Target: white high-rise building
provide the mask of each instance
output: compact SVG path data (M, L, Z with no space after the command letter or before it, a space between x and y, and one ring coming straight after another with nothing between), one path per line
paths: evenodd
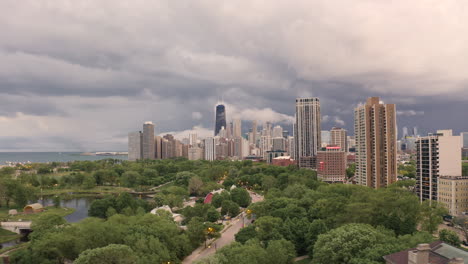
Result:
M274 138L278 138L283 137L283 128L280 126L278 125L273 128L272 137Z
M268 135L264 135L266 136L261 136L260 141L260 150L261 154L265 159L266 152L271 150L272 148L272 141L270 136Z
M216 159L216 141L214 137L209 137L204 140L204 159L207 160L212 161Z
M289 154L293 160L296 160L295 141L294 137L290 136L287 139L287 150Z
M142 147L143 135L141 131L137 132L132 132L128 134L128 158L130 161L134 161L138 160L142 158Z
M241 123L241 119L236 118L236 119L233 120L233 136L234 138L238 138L242 137L242 130Z
M324 148L331 144L331 136L330 131L324 130L322 130L321 133L321 148Z
M430 134L426 137L420 137L416 142L416 151L417 155L416 168L416 175L417 179L416 186L416 192L420 198L421 201L426 200L437 200L438 189L437 182L438 177L444 176L453 177L462 176L461 155L461 140L459 136L453 136L452 130L438 130L436 134Z
M193 133L189 135L189 138L190 142L189 143L191 147L196 146L198 145L198 141L197 134L195 133Z
M145 159L155 159L155 129L155 125L151 122L145 122L143 126L143 133L142 154L142 158Z
M286 151L286 139L282 137L276 137L272 139L272 150L275 151Z
M297 160L300 167L314 167L313 160L317 157L317 152L321 146L321 124L320 103L318 98L296 98L296 121L294 129L294 137L296 142L295 147Z
M342 128L338 128L334 127L330 132L330 145L337 146L339 146L341 150L345 151L346 153L348 152L347 139L347 134L346 130Z

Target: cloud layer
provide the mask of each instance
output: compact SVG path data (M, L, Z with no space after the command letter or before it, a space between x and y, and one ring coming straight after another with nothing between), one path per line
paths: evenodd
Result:
M184 131L194 126L212 130L215 102L224 98L230 118L278 122L288 126L294 119L294 98L304 96L320 96L325 129L341 125L352 131L353 108L369 96L381 96L386 103L397 103L399 126L416 126L427 132L442 128L453 128L457 132L468 130L466 119L468 92L467 80L468 56L468 3L456 0L436 1L376 1L304 0L286 1L244 0L235 1L145 0L123 1L101 0L91 1L5 0L0 3L0 130L0 150L126 150L126 132L139 130L143 121L154 120L159 134L165 131Z

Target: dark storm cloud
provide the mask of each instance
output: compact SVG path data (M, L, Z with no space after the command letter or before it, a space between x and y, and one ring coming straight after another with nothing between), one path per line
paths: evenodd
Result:
M468 129L464 116L467 111L468 26L464 21L467 16L468 4L457 0L419 2L366 0L358 2L333 0L293 1L261 1L167 0L149 1L145 0L123 1L101 0L91 1L5 0L0 3L0 130L0 149L48 149L99 149L125 149L127 131L141 130L141 123L148 120L155 121L159 132L187 130L196 125L201 134L212 130L214 104L222 98L228 105L228 119L238 115L246 120L255 118L289 124L294 114L294 99L303 96L318 96L322 103L323 127L343 126L352 132L353 108L370 96L380 96L385 102L397 104L399 126L418 126L429 132L441 128L453 128L457 132ZM27 142L18 145L10 142Z

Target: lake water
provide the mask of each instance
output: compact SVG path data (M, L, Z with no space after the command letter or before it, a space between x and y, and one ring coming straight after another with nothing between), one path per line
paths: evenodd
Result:
M92 197L85 197L81 198L76 198L68 200L61 200L61 207L72 208L76 209L75 212L64 217L69 223L75 223L80 221L88 217L88 210L92 201L96 199ZM3 248L9 247L28 241L26 236L8 242L0 243L0 249ZM48 198L46 199L36 201L44 206L49 206L53 205L53 200Z
M58 162L81 161L87 160L92 161L104 159L119 159L126 160L129 158L125 155L105 156L90 156L80 155L80 152L0 152L0 165L6 165L6 162L26 162L41 163L57 161Z
M74 208L75 212L64 217L69 223L75 223L80 221L87 217L88 217L88 210L90 206L90 204L97 198L89 197L83 197L81 198L75 198L68 200L62 200L60 204L62 208L63 207L70 208ZM43 200L36 201L44 206L49 206L53 205L53 200L48 198Z

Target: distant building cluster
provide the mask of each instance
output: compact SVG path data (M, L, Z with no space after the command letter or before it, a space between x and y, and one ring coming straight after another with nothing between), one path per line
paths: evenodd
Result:
M281 126L268 122L259 123L255 120L248 123L248 129L243 129L244 122L238 118L228 119L226 106L222 103L218 103L215 108L214 132L212 137L199 138L195 132L180 140L169 134L162 136L155 135L155 125L151 122L144 122L142 131L128 133L128 160L151 159L165 159L183 157L192 160L245 160L262 161L279 166L288 166L293 165L303 168L316 170L319 178L324 181L332 183L351 183L376 188L381 188L398 181L398 164L410 161L413 156L416 161L416 191L421 201L432 200L442 202L454 215L468 212L468 177L463 177L461 167L462 157L468 157L468 133L464 132L459 136L453 135L452 130L443 130L421 137L416 126L411 129L403 126L400 141L397 134L396 104L386 104L377 97L372 97L354 109L354 136L350 135L344 128L334 127L330 130L321 130L321 107L319 98L309 98L297 98L295 104L295 121L292 135ZM350 164L355 164L355 175L348 179L346 171Z

